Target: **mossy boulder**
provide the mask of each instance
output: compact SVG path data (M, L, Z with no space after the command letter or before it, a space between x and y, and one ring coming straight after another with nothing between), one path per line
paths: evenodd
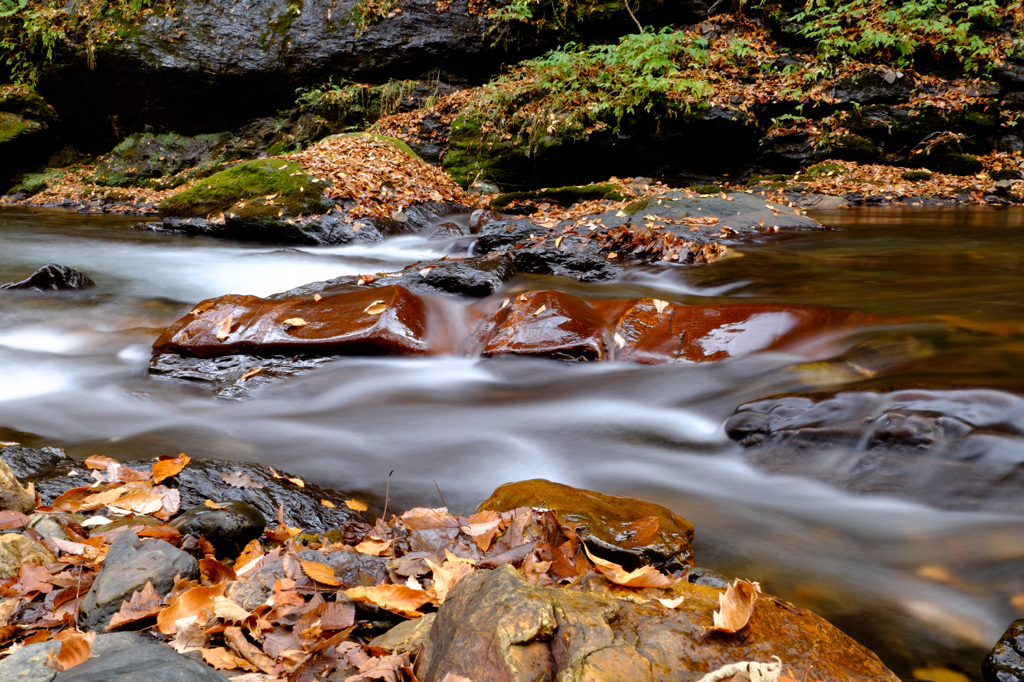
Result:
M22 171L43 160L51 152L55 137L54 132L57 122L53 109L36 93L22 86L5 85L0 87L0 181L5 183L16 171Z
M336 138L365 136L380 141L385 142L414 158L419 158L415 151L405 142L401 139L381 134L361 132L354 132L352 133L343 133L327 137L325 140Z
M501 209L516 201L548 201L564 205L569 205L581 201L608 199L613 200L620 200L626 197L621 187L610 183L579 185L542 189L534 191L513 192L502 194L490 201L489 206L494 209Z
M221 213L230 213L242 219L257 221L282 219L325 212L333 205L322 196L327 183L311 177L303 165L279 159L261 159L243 162L204 179L192 187L166 199L159 205L160 214L165 217L190 218L214 217Z
M230 138L229 133L205 134L191 137L169 133L158 135L150 133L132 134L97 162L94 180L98 185L128 187L151 187L160 188L177 186L192 178L210 174L219 166L224 156L224 147Z

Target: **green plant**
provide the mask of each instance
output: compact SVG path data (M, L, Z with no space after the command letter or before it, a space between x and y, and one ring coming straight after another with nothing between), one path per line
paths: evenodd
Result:
M347 21L353 24L356 28L357 36L382 19L394 16L399 4L398 0L358 0L347 15Z

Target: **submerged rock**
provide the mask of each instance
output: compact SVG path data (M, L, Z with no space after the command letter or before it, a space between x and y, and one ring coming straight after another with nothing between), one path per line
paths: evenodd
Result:
M102 566L80 608L80 625L85 631L102 629L120 608L123 601L130 598L135 592L143 589L149 581L158 593L165 596L174 584L176 575L186 579L195 579L199 573L198 564L194 558L163 540L153 539L142 540L129 529L120 533L112 543L106 555Z
M724 426L728 435L747 448L746 459L769 471L814 477L845 489L866 493L889 493L916 499L940 507L1018 513L1024 510L1024 502L1018 493L1024 482L1024 398L992 390L962 390L944 391L908 390L889 393L847 392L828 398L782 397L742 405Z
M521 507L541 507L555 510L561 522L571 527L580 538L595 547L597 551L632 569L641 565L652 565L665 571L679 571L694 564L691 545L694 535L693 525L663 506L629 497L605 494L576 488L542 479L535 479L501 485L480 506L480 510L507 511Z
M712 612L719 607L719 589L684 582L665 590L621 590L599 576L588 576L569 588L533 587L508 565L494 570L478 570L458 582L435 616L426 645L416 661L415 675L425 682L441 682L449 674L480 680L526 681L542 679L632 680L639 681L699 680L706 674L738 661L770 662L773 655L781 657L783 669L812 670L824 679L852 682L897 682L897 678L871 653L818 616L773 597L759 598L749 624L738 634L708 634L705 628L713 622ZM683 596L682 604L671 609L659 603L655 597Z
M76 269L61 265L51 263L40 268L27 278L19 282L0 284L0 290L33 290L42 292L53 291L83 290L94 287L95 283L87 276Z

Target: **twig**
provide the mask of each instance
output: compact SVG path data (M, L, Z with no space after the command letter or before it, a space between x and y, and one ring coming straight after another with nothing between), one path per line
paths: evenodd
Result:
M640 34L644 34L644 30L642 26L635 15L629 4L629 0L623 0L625 8L634 22L637 26Z
M447 505L445 501L438 485L434 479L435 487L438 492L442 502L442 505L447 509Z
M388 475L386 487L386 492L385 501L382 518L386 521L386 516L389 498L390 479L395 470L391 470Z

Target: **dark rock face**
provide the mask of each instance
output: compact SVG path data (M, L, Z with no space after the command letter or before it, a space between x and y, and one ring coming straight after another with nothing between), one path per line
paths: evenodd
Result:
M200 358L180 356L175 354L162 354L152 358L149 367L149 375L154 378L187 382L203 388L224 399L240 399L248 397L260 388L279 379L306 372L330 361L331 357L260 357L245 354Z
M0 89L0 195L8 190L12 176L18 171L27 169L33 164L46 158L54 146L56 138L54 133L57 122L53 109L40 97L24 88L3 85Z
M506 355L524 355L569 360L601 360L605 355L604 322L600 315L584 300L556 291L525 292L501 308L490 320L489 330L484 336L482 354L487 357Z
M177 4L176 11L152 15L122 43L96 50L94 68L90 68L84 51L47 74L40 84L40 91L54 97L53 103L76 137L91 132L114 137L142 130L145 125L188 134L228 129L255 115L263 115L291 104L297 86L324 81L331 76L361 81L416 77L432 69L464 77L481 78L494 71L499 63L513 59L516 48L486 36L488 25L481 15L468 13L466 2L453 2L451 9L440 13L432 0L404 1L401 12L388 17L361 16L366 10L353 0L336 3L326 0L247 2L191 0ZM230 102L232 106L196 106L195 102Z
M73 268L51 263L42 267L27 278L19 282L2 284L0 290L31 290L43 292L50 291L59 291L82 290L94 287L95 283L87 276Z
M166 178L159 186L170 186L172 176L186 170L198 172L209 171L222 159L222 149L230 137L227 133L199 135L192 137L168 133L161 135L150 133L137 133L127 137L96 164L95 176L97 184L115 186L146 186L156 179Z
M171 524L185 535L196 537L202 536L216 548L218 555L235 556L252 540L259 537L266 527L266 519L259 511L247 503L238 501L215 503L225 508L221 509L213 508L203 504L193 507L175 519Z
M338 294L315 299L290 299L271 301L252 296L227 296L202 302L187 315L170 327L154 344L154 354L176 353L205 357L242 353L261 355L306 354L414 354L428 352L432 349L426 333L426 308L424 302L404 288L391 286L355 292Z
M985 659L982 665L982 674L985 682L1024 682L1024 619L1020 619L1013 622L1004 633Z
M703 626L712 622L712 612L719 606L718 589L684 582L668 590L651 591L651 596L684 596L681 606L668 610L652 599L641 604L619 598L604 577L594 576L567 589L532 587L508 565L494 570L479 570L459 581L435 616L426 646L417 658L415 673L423 682L441 682L449 673L477 680L522 681L544 679L626 679L641 682L695 680L736 661L768 661L772 655L783 655L783 665L802 670L813 667L823 679L857 682L897 682L897 678L871 653L813 613L773 598L759 599L748 627L737 636L709 637Z
M561 522L572 527L580 538L593 546L601 553L626 566L652 565L666 571L679 571L694 564L691 545L695 533L692 524L663 506L637 499L594 492L540 479L535 479L502 485L480 506L480 510L508 511L521 507L542 507L555 510ZM644 525L656 529L652 532L638 532L637 520L655 519L656 523Z
M54 670L43 665L51 649L59 650L61 642L43 642L26 646L0 661L0 682L98 682L140 682L147 679L156 682L227 682L227 678L199 661L177 653L169 646L138 633L111 633L97 635L93 643L93 658L63 673L55 674Z
M724 426L729 436L748 448L747 459L770 471L814 477L846 489L868 493L895 493L941 507L1020 513L1024 508L1018 492L1024 480L1024 423L1020 418L1024 399L997 391L975 390L947 391L917 391L888 393L848 392L823 400L789 396L742 405Z
M191 579L198 577L199 569L196 560L186 553L161 540L153 539L141 540L132 531L122 531L110 546L103 565L81 606L80 625L84 630L100 630L108 623L112 615L119 610L123 601L130 598L133 593L143 589L148 581L159 594L167 594L173 585L175 576Z
M69 488L90 485L95 481L84 472L81 465L59 448L49 447L39 449L14 444L0 446L0 456L11 468L20 481L25 484L32 483L44 504L50 503ZM69 476L73 470L78 472Z

